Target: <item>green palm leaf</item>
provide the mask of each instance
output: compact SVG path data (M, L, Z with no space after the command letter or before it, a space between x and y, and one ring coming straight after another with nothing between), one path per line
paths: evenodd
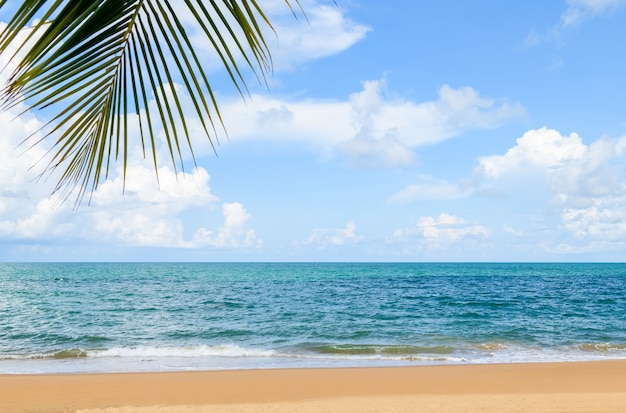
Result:
M55 114L47 126L45 137L55 138L51 153L51 160L46 171L50 173L60 168L60 178L54 189L68 196L78 187L77 204L88 193L93 192L101 181L107 177L111 164L122 158L125 179L131 122L138 122L140 140L146 155L146 145L152 152L155 173L157 169L155 131L162 127L171 161L175 169L182 168L185 151L193 152L189 128L183 112L182 97L173 85L175 81L181 82L208 139L214 144L216 124L223 126L216 99L205 71L170 0L25 0L19 7L0 36L0 54L16 42L19 34L29 30L26 40L20 42L18 51L24 52L6 86L0 93L4 110L26 102L29 108L54 108ZM196 20L204 36L221 60L234 85L242 95L247 88L236 57L243 56L244 63L262 80L271 66L269 50L263 36L263 26L272 27L256 0L177 0L176 5L187 9ZM289 8L299 0L285 0ZM7 0L0 0L0 9L7 4ZM154 109L148 105L151 99L155 100Z

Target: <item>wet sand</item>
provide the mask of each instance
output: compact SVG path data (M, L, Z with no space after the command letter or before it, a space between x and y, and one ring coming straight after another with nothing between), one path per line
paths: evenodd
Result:
M596 362L478 365L424 366L415 367L257 370L156 373L45 375L0 375L0 413L38 412L55 413L63 412L90 413L187 413L230 412L234 413L271 412L444 412L626 412L626 360Z

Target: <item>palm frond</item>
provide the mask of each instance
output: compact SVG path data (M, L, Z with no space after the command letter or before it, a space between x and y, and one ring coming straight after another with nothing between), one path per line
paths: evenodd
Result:
M30 108L50 108L54 114L47 127L44 137L54 139L51 151L51 160L46 171L50 173L60 168L59 180L54 189L68 196L78 188L77 204L107 177L112 163L121 159L125 179L130 140L136 138L144 149L149 146L156 173L157 165L155 131L162 129L173 166L184 168L185 151L189 151L195 162L189 126L185 120L182 97L174 86L174 82L181 82L210 143L214 145L216 125L224 127L216 98L207 75L187 33L170 0L25 0L18 8L0 36L0 53L6 53L24 31L28 33L20 43L12 59L22 54L6 86L0 93L3 110L24 103ZM256 0L178 0L177 7L185 7L197 22L201 32L218 56L237 90L243 95L248 90L237 58L242 55L244 64L262 81L271 67L270 51L263 35L264 28L273 27ZM138 122L139 136L130 136L131 122ZM293 6L299 0L285 0L288 7L295 13ZM0 0L0 9L5 6L7 0Z

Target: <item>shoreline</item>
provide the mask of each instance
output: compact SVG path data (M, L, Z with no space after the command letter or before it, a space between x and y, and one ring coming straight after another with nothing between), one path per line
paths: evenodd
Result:
M146 413L154 411L163 413L246 412L314 412L323 411L366 412L373 411L406 412L415 411L417 405L422 412L463 411L467 412L528 411L557 412L623 412L626 405L626 359L595 361L509 364L451 365L395 367L321 368L134 373L0 374L0 413L32 412L37 413Z

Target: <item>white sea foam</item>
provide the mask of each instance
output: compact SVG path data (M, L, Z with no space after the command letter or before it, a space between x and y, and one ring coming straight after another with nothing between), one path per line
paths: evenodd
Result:
M205 345L181 347L155 347L149 346L127 347L121 347L102 350L91 350L87 352L87 357L92 357L109 358L113 357L120 358L130 357L135 358L168 358L172 357L179 358L220 357L234 358L239 357L271 357L276 355L276 351L241 347L233 344L225 345L211 346Z
M301 348L266 349L240 346L234 344L175 347L144 346L91 350L72 349L48 353L13 355L0 355L0 373L65 373L215 370L291 368L396 366L454 364L521 363L581 361L626 358L626 351L623 347L609 344L544 348L507 343L496 345L457 345L450 354L327 354L308 351Z

